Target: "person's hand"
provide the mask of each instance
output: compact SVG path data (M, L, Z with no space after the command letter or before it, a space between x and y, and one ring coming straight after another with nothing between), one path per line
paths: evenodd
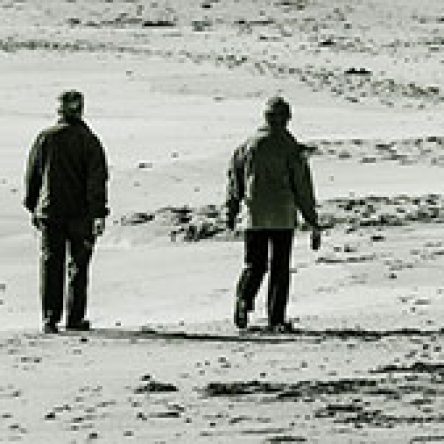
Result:
M227 216L226 224L227 228L231 231L234 231L236 223L235 217L233 217L229 216L228 218Z
M313 228L311 235L311 246L312 250L317 251L321 246L321 230L318 228Z
M38 217L34 214L32 214L31 219L31 223L33 227L40 231L41 231L43 227L43 223L41 218Z
M102 235L104 233L105 227L105 218L97 218L93 220L93 233L94 237L98 237Z

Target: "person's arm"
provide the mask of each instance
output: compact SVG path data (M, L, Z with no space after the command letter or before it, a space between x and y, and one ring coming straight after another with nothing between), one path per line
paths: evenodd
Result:
M318 220L318 216L316 210L316 202L314 189L310 167L306 155L306 146L297 141L288 129L286 132L287 141L291 147L289 157L289 162L290 178L297 208L300 210L306 222L314 229L319 229Z
M308 161L305 154L303 152L299 152L295 158L296 166L294 173L294 189L296 204L306 221L314 228L319 228L318 221L318 217L316 209L316 202L311 172Z
M244 196L244 176L243 153L244 147L242 146L236 150L231 158L228 170L228 179L226 201L225 208L226 206L226 219L228 228L232 230L234 229L237 215L239 214L241 202Z
M294 161L295 168L292 168L295 199L296 203L304 218L310 225L312 229L311 238L311 248L316 251L321 247L321 228L318 222L318 215L316 209L316 202L312 177L308 161L304 152L303 151L303 146L299 145Z
M44 134L40 133L37 137L32 146L29 153L27 163L25 175L25 194L23 202L26 209L32 214L34 213L38 200L42 184L43 172L44 168L45 148L46 139Z
M93 226L94 234L98 236L103 233L105 226L105 217L109 214L107 194L108 168L107 162L103 146L96 136L92 136L88 149L87 170L87 180L86 189L89 214L94 222Z

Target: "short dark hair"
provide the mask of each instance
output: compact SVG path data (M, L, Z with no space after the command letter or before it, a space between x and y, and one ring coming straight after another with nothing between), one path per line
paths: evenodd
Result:
M83 94L76 90L66 90L61 93L58 98L60 103L59 112L60 114L69 115L76 115L81 114L83 110L84 102Z
M264 112L265 116L278 116L282 118L287 120L291 118L291 108L288 102L283 98L279 96L275 96L268 99L266 103Z

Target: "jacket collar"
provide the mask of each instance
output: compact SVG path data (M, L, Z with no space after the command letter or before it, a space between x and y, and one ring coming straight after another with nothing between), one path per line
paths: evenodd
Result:
M284 135L288 134L288 131L286 127L276 127L270 126L270 125L265 123L265 124L260 127L259 126L259 131L262 132L264 132L268 134L279 135Z
M82 119L80 118L62 116L62 117L59 118L58 123L59 124L73 125L77 125L86 126L86 125Z

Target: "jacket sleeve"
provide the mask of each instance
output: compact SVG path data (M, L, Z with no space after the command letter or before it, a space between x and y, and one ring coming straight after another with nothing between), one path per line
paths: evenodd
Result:
M45 159L45 148L46 138L44 133L40 133L34 142L29 152L25 175L25 194L23 203L25 207L29 212L33 213L37 205L41 189L43 176Z
M228 171L228 180L226 198L226 210L228 219L235 219L240 210L240 206L241 202L244 197L244 160L243 158L244 146L240 146L234 153L230 161Z
M101 218L105 217L109 214L107 190L107 182L109 177L106 156L102 145L98 138L93 134L88 146L87 163L86 196L87 194L88 213L93 218Z
M291 173L296 206L301 212L306 222L308 222L313 228L318 228L318 216L316 210L316 202L314 189L310 167L302 146L296 142L296 144L292 158L290 169Z

